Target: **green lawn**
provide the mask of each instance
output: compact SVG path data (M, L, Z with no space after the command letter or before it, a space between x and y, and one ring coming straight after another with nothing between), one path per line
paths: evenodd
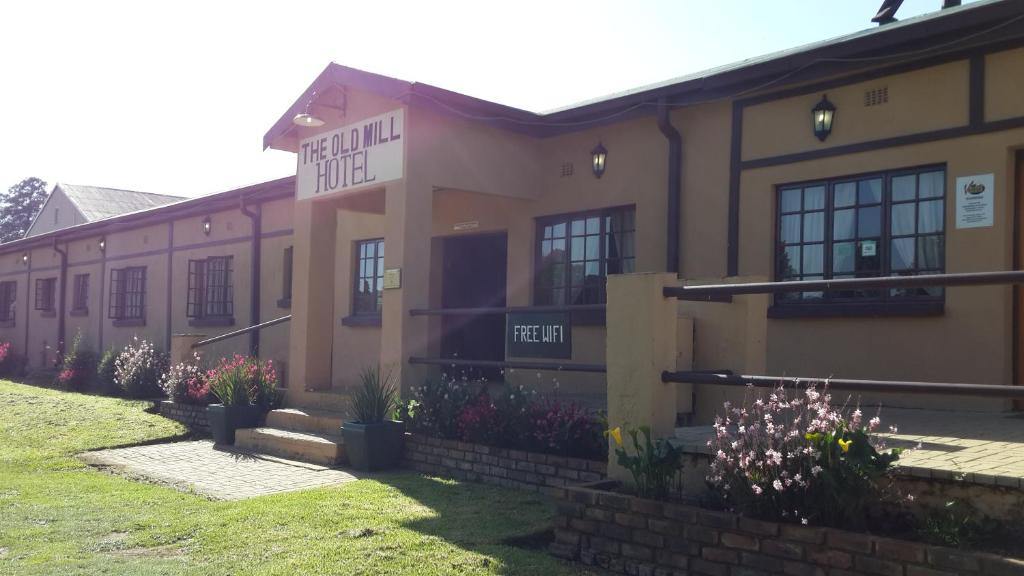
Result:
M181 425L145 412L146 403L67 393L0 381L0 574L450 574L585 574L583 569L558 562L541 550L523 549L503 544L507 539L534 533L546 527L553 508L541 497L521 492L400 473L333 487L263 497L237 502L217 502L162 486L136 482L85 467L74 456L83 451L171 438L185 433Z

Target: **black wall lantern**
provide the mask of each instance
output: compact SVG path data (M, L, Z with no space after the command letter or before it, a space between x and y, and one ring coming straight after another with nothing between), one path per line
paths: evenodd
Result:
M815 136L821 141L825 141L831 132L836 110L836 107L828 100L825 94L822 98L812 110L813 128Z
M607 151L603 145L600 143L591 151L592 157L592 170L596 178L601 178L604 172L606 167Z
M208 236L211 234L212 228L212 223L211 218L208 216L203 219L202 223L203 229L204 234Z

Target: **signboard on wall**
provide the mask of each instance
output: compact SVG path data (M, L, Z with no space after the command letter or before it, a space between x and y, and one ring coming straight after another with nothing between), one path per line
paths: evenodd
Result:
M572 358L571 321L569 313L550 312L512 312L508 313L506 339L509 357L568 359Z
M404 144L404 109L398 109L302 140L299 146L297 158L297 200L306 200L342 192L370 185L376 185L403 178Z
M989 227L993 226L994 212L994 174L983 174L970 176L956 178L956 229L966 228Z

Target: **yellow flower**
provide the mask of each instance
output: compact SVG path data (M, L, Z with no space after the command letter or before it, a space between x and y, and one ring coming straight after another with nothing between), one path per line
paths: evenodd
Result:
M622 435L620 426L615 428L610 430L609 429L608 433L619 447L623 447Z
M839 439L838 442L839 445L842 450L842 452L847 453L849 450L850 445L852 444L852 440L845 440Z

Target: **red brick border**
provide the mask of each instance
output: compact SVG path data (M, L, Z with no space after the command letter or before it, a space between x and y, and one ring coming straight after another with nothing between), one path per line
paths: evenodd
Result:
M609 491L618 485L613 480L565 488L565 497L559 500L554 542L549 550L554 555L630 575L671 576L682 574L699 574L713 576L796 575L849 576L855 574L872 574L884 576L1024 575L1024 560L926 545L919 543L819 527L807 527L746 519L730 513L710 511L691 506L647 500Z
M607 463L582 459L491 447L484 445L442 439L415 434L406 434L402 465L422 473L525 489L563 498L567 486L600 480L607 476Z

